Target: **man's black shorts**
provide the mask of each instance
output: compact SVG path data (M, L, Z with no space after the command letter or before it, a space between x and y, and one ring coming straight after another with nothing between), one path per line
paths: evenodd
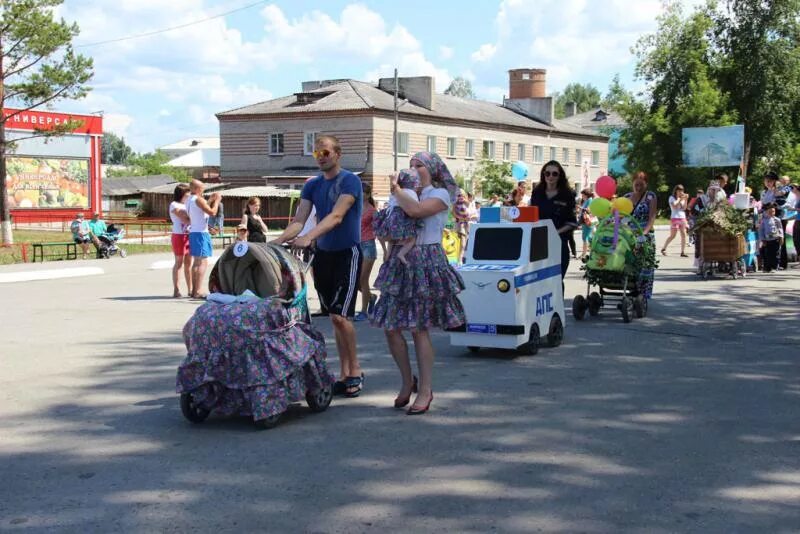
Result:
M350 318L354 316L355 312L361 267L362 254L360 246L356 245L351 248L337 251L327 251L316 249L312 265L315 287L319 295L323 309L327 309L330 314L335 314Z

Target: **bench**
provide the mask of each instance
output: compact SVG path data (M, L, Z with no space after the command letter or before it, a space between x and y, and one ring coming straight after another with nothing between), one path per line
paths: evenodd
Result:
M232 244L235 236L232 234L224 234L220 235L211 235L212 243L212 249L214 244L216 240L221 240L223 248L228 246Z
M74 242L44 242L42 243L32 243L33 253L32 262L36 262L38 257L40 261L44 261L45 257L60 257L64 255L60 253L50 253L45 256L45 248L54 247L64 247L66 252L66 260L77 259L77 244Z

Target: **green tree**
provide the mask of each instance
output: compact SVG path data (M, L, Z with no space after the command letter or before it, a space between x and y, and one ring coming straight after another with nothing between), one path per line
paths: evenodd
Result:
M483 198L488 198L493 195L497 195L501 198L505 198L511 191L514 187L514 183L511 178L511 163L507 162L498 162L484 157L479 163L473 174L473 178L477 183L481 191Z
M565 88L563 92L557 92L553 94L556 118L564 118L566 115L566 105L571 102L577 103L577 113L583 113L599 106L601 101L601 93L597 88L590 84L570 83Z
M63 0L1 0L0 5L0 217L0 231L4 245L13 243L6 185L6 155L14 147L6 139L5 129L7 121L18 113L65 99L80 99L91 89L86 85L93 75L93 63L91 59L73 52L72 39L80 33L77 25L55 20L52 9L61 4ZM65 134L77 127L78 123L73 120L48 130L34 130L32 137L51 137ZM7 115L4 111L8 102L21 110Z
M712 58L713 43L710 38L713 21L707 12L698 10L684 19L679 2L668 5L664 14L658 18L659 26L657 33L644 36L636 44L634 51L638 58L636 76L647 83L648 90L640 100L628 99L616 108L629 125L620 138L620 150L625 153L629 172L644 171L650 176L650 187L665 195L676 183L681 183L690 190L707 182L711 169L691 169L682 166L682 128L697 126L719 126L735 124L736 114L731 108L728 95L721 90L714 77Z
M124 165L134 153L131 147L127 145L124 139L119 137L111 132L104 132L101 147L101 162L105 164Z
M454 78L444 93L445 94L458 97L474 99L476 97L470 81L460 76L455 78Z
M608 91L601 101L600 106L605 109L612 110L619 106L624 105L632 100L633 96L629 91L625 89L620 80L620 74L615 74L609 87Z
M188 182L191 178L188 172L184 169L174 167L167 165L170 158L167 154L157 149L156 153L136 154L129 157L125 168L121 169L114 169L109 171L109 177L134 176L146 176L164 174L172 176L177 181L184 182Z
M748 0L729 0L723 9L715 9L710 12L714 22L714 32L720 85L730 96L731 102L745 128L745 163L763 158L776 163L797 144L800 124L800 48L797 41L800 36L800 0L771 0L765 3Z

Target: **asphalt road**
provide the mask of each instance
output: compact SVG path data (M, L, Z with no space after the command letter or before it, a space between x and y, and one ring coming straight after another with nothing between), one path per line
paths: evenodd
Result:
M213 418L198 426L183 420L174 389L176 367L185 353L180 330L198 302L170 299L169 270L150 270L149 265L168 256L139 256L103 261L104 275L0 285L0 530L31 532L489 532L800 532L800 392L799 269L742 279L699 280L676 251L662 263L648 317L624 325L617 310L603 309L598 317L578 323L568 316L564 344L531 357L487 350L475 355L450 345L446 334L436 333L435 400L429 415L411 418L391 408L399 380L380 331L358 322L358 345L366 375L366 388L360 399L336 400L327 413L313 414L299 405L277 429L257 432L248 420ZM339 369L328 320L315 321L329 341L330 366ZM573 266L567 280L567 301L584 288ZM36 269L99 265L94 261L43 264Z

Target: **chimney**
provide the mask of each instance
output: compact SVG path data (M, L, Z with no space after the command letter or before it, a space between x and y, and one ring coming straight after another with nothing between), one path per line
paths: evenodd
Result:
M435 83L433 77L398 77L398 97L406 99L412 103L430 110L434 108L434 96ZM380 78L378 84L379 89L389 93L394 93L394 78Z
M565 117L571 117L577 114L577 103L575 102L567 102L565 108Z
M539 69L526 68L509 70L509 89L510 99L539 98L544 98L546 95L546 69Z
M554 98L546 96L546 69L523 68L509 70L509 98L503 100L503 106L540 122L551 125L554 117Z

